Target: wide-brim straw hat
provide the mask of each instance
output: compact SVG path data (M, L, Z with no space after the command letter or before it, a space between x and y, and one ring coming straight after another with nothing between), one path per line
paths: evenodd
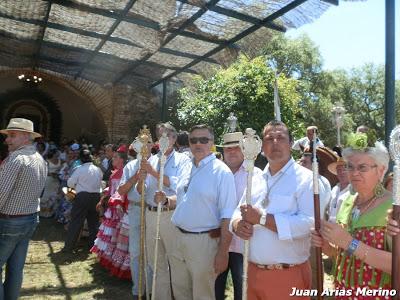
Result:
M27 119L21 118L13 118L11 119L10 119L9 123L6 129L0 130L0 133L4 134L8 134L9 131L19 131L26 132L32 134L34 138L42 137L41 136L41 134L34 132L34 129L33 122Z
M243 135L242 132L234 132L232 133L227 133L223 135L223 144L221 145L218 146L220 147L234 147L239 146L240 141L243 139Z
M345 165L345 162L343 158L341 157L339 157L336 162L331 163L328 165L328 169L332 174L337 175L337 166L343 165L341 166Z

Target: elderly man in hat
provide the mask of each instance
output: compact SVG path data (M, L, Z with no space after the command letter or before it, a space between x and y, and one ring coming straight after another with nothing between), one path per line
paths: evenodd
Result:
M0 133L7 135L6 142L9 152L9 156L4 160L0 166L0 299L5 299L10 300L18 298L23 276L23 269L27 253L29 241L38 223L39 198L44 188L47 175L47 166L41 155L38 153L33 145L34 138L41 136L34 131L32 121L21 118L12 118L6 129L0 131ZM4 283L2 279L2 269L6 264L5 278Z
M344 160L342 157L338 157L337 162L334 162L328 165L328 170L333 174L337 176L338 182L332 189L331 194L331 198L328 209L328 220L332 222L336 222L336 216L344 199L346 199L350 192L350 184L349 179Z
M244 156L239 146L239 142L243 139L243 134L240 132L224 133L222 146L223 150L224 161L234 175L236 191L236 205L238 205L246 187L248 173L245 169L244 162ZM225 291L227 276L230 270L233 283L234 293L234 300L239 300L242 296L242 286L243 264L243 241L235 235L233 235L229 250L229 261L227 270L222 273L217 277L215 285L216 300L221 300L225 299ZM261 169L254 167L254 175L258 175L262 173Z

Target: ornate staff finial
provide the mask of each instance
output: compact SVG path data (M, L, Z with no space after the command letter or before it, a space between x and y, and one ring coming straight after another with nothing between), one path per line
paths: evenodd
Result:
M166 132L163 132L160 138L159 137L159 142L160 152L163 154L165 154L169 147L169 140Z
M262 142L258 135L256 135L256 131L250 128L247 128L244 135L243 140L240 141L240 147L244 156L245 160L254 161L257 157L257 156L261 151Z
M236 131L237 125L237 119L238 121L237 117L235 117L233 112L231 112L229 117L227 119L228 131L231 133Z

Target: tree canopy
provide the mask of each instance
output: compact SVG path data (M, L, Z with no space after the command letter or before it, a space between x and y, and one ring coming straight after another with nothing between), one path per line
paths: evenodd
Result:
M197 78L192 86L180 90L180 101L177 112L182 127L188 128L195 124L206 123L214 128L218 140L226 130L226 119L232 111L238 119L239 126L242 131L249 127L254 128L259 134L267 122L274 119L274 85L275 73L270 67L266 65L265 58L261 56L251 60L242 55L237 61L228 68L219 70L215 75L207 79ZM297 86L297 80L288 78L282 73L277 79L281 104L282 121L286 122L292 131L297 132L303 126L298 116L300 112L298 104L300 99L296 90Z

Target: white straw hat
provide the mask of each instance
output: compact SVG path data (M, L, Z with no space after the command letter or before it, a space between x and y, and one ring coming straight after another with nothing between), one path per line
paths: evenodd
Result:
M10 119L9 123L6 129L0 130L0 133L7 134L8 134L8 131L20 131L30 133L32 134L34 138L40 137L42 136L38 133L34 132L34 129L33 122L27 119L21 118L14 118Z

